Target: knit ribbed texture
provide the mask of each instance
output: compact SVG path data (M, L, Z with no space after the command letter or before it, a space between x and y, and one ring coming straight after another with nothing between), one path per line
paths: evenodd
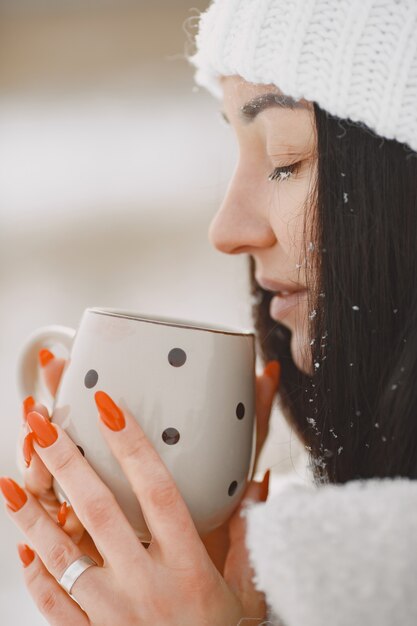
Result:
M201 15L196 39L197 53L189 59L197 69L195 79L198 84L207 88L218 97L222 96L218 76L239 75L250 83L275 84L286 95L315 102L332 115L364 124L379 136L405 143L417 153L417 0L215 0L208 10Z

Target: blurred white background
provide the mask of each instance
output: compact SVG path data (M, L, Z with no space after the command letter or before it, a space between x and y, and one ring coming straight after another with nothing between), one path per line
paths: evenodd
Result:
M205 0L135 0L66 0L0 0L0 173L1 261L0 267L2 347L0 357L1 403L0 474L19 478L15 465L15 445L20 417L20 398L16 387L15 372L19 349L25 337L36 327L56 323L76 327L84 307L101 305L251 328L246 257L227 257L210 248L206 229L220 202L234 166L235 149L231 132L221 121L218 102L193 87L192 70L184 59L186 36L183 22L208 4ZM0 623L4 626L45 624L24 589L15 544L23 539L4 513L0 510ZM305 458L298 443L275 410L270 435L260 463L260 473L270 466L275 475L292 470L302 474Z

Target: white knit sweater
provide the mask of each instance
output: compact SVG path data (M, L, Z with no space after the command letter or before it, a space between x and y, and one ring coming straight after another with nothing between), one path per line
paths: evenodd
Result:
M310 486L292 481L283 482L267 502L249 505L243 513L247 521L247 542L251 562L254 568L256 586L265 593L270 612L267 624L290 626L417 626L417 482L406 479L363 480L340 485Z

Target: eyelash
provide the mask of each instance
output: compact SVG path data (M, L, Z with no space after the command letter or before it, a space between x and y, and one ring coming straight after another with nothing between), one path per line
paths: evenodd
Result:
M300 162L286 166L276 167L273 172L269 175L268 180L271 181L276 181L281 182L289 178L297 172L300 166ZM284 175L283 179L280 175Z

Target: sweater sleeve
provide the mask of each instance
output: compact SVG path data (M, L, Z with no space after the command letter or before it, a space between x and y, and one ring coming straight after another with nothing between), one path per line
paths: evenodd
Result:
M293 483L283 484L266 503L249 503L242 513L247 523L246 541L252 566L255 572L254 583L257 588L265 593L269 613L266 624L289 626L415 626L417 622L417 480L392 479L353 481L344 485L324 485L317 487Z

